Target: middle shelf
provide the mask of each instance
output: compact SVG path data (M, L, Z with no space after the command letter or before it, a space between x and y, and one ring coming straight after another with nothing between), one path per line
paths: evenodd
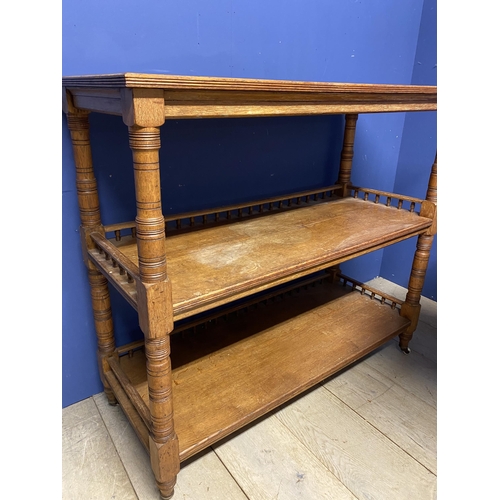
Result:
M270 213L263 216L169 236L166 240L167 274L172 284L174 317L176 321L326 268L421 233L431 226L434 220L412 211L348 196L292 210ZM136 239L126 235L119 240L111 240L116 260L126 260L134 269L138 261ZM120 269L109 263L109 256L101 255L97 249L90 252L91 258L117 287ZM134 287L122 278L129 300L133 304Z

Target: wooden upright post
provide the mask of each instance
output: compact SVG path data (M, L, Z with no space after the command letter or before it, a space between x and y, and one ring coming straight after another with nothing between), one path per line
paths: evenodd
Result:
M351 182L352 163L354 154L354 144L357 120L358 120L358 114L345 114L345 120L343 142L340 161L339 172L337 183L343 186L341 190L336 191L336 194L342 197L346 197L349 192L348 187ZM328 269L329 278L332 282L338 280L338 274L342 272L338 264Z
M420 302L421 294L428 265L431 247L437 230L437 220L435 216L433 225L423 234L419 235L408 285L408 290L405 301L402 305L401 310L401 314L412 322L406 331L400 335L400 347L404 352L409 353L408 345L417 326L419 316L421 307ZM431 170L426 197L427 201L437 205L437 154Z
M341 153L341 158L340 162L339 175L337 183L342 185L342 190L339 194L343 197L347 196L348 192L348 187L351 181L352 164L354 153L354 143L358 114L345 114L345 122L343 143L343 147Z
M136 92L132 90L124 90L122 96L124 121L129 127L129 138L133 159L137 209L136 230L140 281L137 282L137 299L140 325L145 337L145 348L151 422L149 445L151 464L162 499L168 499L172 497L177 474L180 469L180 464L178 440L174 429L170 351L170 333L173 329L173 316L171 286L167 276L167 269L165 239L165 226L161 203L159 154L160 142L160 132L159 127L164 121L164 107L162 93L156 90Z
M76 170L76 184L81 223L81 238L84 261L87 269L91 292L92 305L98 348L99 370L105 393L110 404L116 404L116 399L103 373L110 369L107 360L111 356L117 356L116 351L109 293L107 281L88 258L87 250L95 246L90 237L91 232L104 233L101 221L96 179L94 175L90 142L88 113L77 109L72 105L71 96L62 95L66 100L64 108L67 114L67 120L72 142L74 159Z

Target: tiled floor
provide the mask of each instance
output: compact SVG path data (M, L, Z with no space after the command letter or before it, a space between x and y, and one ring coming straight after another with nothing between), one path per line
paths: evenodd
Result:
M421 319L411 344L412 351L409 357L400 352L396 341L391 341L361 361L241 431L183 464L178 478L174 500L312 500L327 499L416 500L436 498L436 317L437 303L423 298ZM109 406L103 393L63 409L63 500L159 500L148 456L119 408ZM378 277L370 284L393 295L403 297L406 290Z

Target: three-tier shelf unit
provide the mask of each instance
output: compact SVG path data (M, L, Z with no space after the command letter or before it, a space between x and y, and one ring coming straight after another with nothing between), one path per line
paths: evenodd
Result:
M104 389L111 404L119 403L149 455L162 500L171 498L181 462L356 361L396 335L405 353L419 318L420 298L437 222L437 161L432 165L426 197L418 198L352 185L351 172L356 124L359 113L410 112L437 110L437 88L430 86L329 83L158 75L128 73L63 77L63 107L72 139L80 215L83 259L88 272L98 345L98 362ZM164 120L344 114L345 124L337 183L321 189L166 217L162 212L159 156L161 127ZM102 225L92 161L88 117L90 112L120 115L128 129L134 175L137 213L135 221ZM340 263L417 235L417 244L404 302L343 275ZM108 284L112 284L136 311L145 340L122 346L115 345Z

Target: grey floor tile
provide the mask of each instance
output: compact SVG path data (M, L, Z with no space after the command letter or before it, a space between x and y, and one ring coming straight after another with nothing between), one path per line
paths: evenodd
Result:
M138 500L135 493L92 397L64 409L62 413L62 496L63 500Z
M94 399L136 492L139 500L158 500L159 496L154 476L151 470L149 457L119 406L110 406L105 395L102 393L94 396ZM174 499L187 500L243 500L247 498L213 451L210 449L181 465L181 470L177 477Z

